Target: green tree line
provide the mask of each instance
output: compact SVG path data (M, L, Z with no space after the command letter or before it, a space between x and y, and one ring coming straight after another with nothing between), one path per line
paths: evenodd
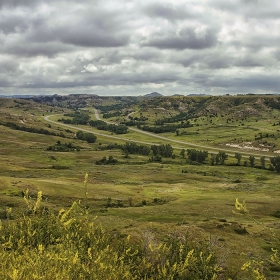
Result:
M124 134L128 132L128 127L126 125L122 124L118 125L112 124L108 124L104 121L100 120L91 120L90 122L89 120L89 125L93 127L95 127L100 130L103 130L112 132L118 134Z

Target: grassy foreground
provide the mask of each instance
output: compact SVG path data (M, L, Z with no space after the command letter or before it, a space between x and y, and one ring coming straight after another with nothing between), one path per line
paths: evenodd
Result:
M1 245L0 250L0 279L139 279L231 279L223 268L221 261L217 256L215 247L210 243L202 240L200 236L192 237L189 231L174 231L172 235L162 236L162 241L154 239L152 235L146 234L142 239L132 240L130 235L121 234L116 230L105 230L95 221L89 220L88 209L75 201L68 210L62 209L56 214L45 208L41 208L42 192L39 192L36 200L32 200L26 191L23 197L27 207L15 221L10 221L11 210L7 209L7 218L5 222L0 224ZM244 263L240 270L239 279L267 279L264 275L264 262L255 260ZM279 266L280 262L277 250L275 250L269 261L276 266ZM246 211L245 205L237 202L236 207L238 211ZM85 177L85 187L87 182Z
M209 248L202 244L190 242L184 232L178 232L176 236L166 237L163 243L155 243L147 238L131 242L129 235L120 235L118 231L105 231L95 222L89 221L87 213L75 201L69 210L60 210L58 214L50 213L45 210L40 210L41 193L39 193L36 202L32 204L28 197L25 197L29 211L23 215L16 223L7 221L1 225L1 238L0 259L1 266L0 275L1 279L216 279L221 270Z

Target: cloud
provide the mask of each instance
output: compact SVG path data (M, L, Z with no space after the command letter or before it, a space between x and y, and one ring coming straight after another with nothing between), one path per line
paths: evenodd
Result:
M192 18L194 15L189 11L187 6L185 4L181 5L174 5L174 3L169 3L155 2L157 3L153 3L149 4L143 8L143 10L145 14L153 19L158 17L172 21L181 20L188 18Z
M280 2L240 0L231 1L217 0L170 1L145 0L141 1L123 0L109 2L98 0L81 1L77 0L62 1L48 0L1 0L0 5L0 94L25 93L31 92L42 93L66 93L125 94L145 94L158 87L160 92L167 95L176 93L181 94L209 92L213 89L214 94L257 92L278 92L280 59L279 47L280 41Z
M176 33L174 32L165 34L161 33L153 34L142 43L142 46L146 46L155 47L161 49L175 49L179 50L190 49L202 49L214 47L217 43L217 36L215 31L211 29L207 29L200 33L197 29L189 28L185 28Z

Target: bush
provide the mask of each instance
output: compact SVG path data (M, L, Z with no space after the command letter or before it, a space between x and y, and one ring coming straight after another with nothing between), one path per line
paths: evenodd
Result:
M143 240L139 242L131 242L130 237L119 233L115 230L111 231L106 231L101 227L92 222L82 208L75 202L68 211L62 210L57 214L38 210L37 200L32 206L32 210L28 215L24 214L14 221L10 221L0 224L0 260L1 266L0 279L130 279L193 279L215 279L220 270L215 258L204 243L196 245L189 243L186 235L182 233L169 236L161 243L148 243Z

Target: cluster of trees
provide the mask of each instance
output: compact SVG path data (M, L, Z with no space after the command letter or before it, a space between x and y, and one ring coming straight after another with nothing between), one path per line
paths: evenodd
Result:
M10 122L6 122L8 123L1 123L1 125L3 125L7 127L9 127L15 130L26 131L24 132L35 133L49 135L57 136L65 138L65 135L62 133L58 133L52 132L48 130L41 128L39 129L32 127L21 126L17 124Z
M188 149L187 151L188 161L191 163L198 163L202 164L206 159L208 156L208 152L206 151L201 151L193 149ZM212 154L211 159L211 165L224 165L227 158L228 158L228 154L222 151L220 151L216 154ZM249 164L250 167L255 167L265 169L265 156L260 157L260 161L261 165L256 167L255 162L255 157L251 154L248 159L249 163L245 160L243 165L246 166ZM270 163L271 163L268 169L274 171L274 170L278 173L280 173L280 156L270 157ZM237 165L241 165L241 163L242 155L239 153L235 153L235 156L234 156L237 160ZM185 158L185 149L181 149L180 155L184 158Z
M93 127L95 127L100 130L103 130L112 132L118 134L124 134L128 132L128 127L126 125L122 124L118 125L112 124L108 124L105 122L101 120L91 120L90 122L89 120L89 125Z
M188 162L191 163L197 163L202 164L207 159L208 155L208 151L204 151L193 149L189 149L187 150ZM225 164L225 160L229 157L228 156L225 152L220 151L216 154L212 154L211 159L211 165L213 165L218 164L223 165ZM180 153L180 154L184 159L185 157L185 149L182 149ZM242 156L239 154L237 154L239 161L240 162ZM239 156L241 156L240 159L239 158Z
M188 158L190 163L194 162L202 164L206 159L208 156L208 151L204 151L192 149L188 149L187 152ZM183 150L181 152L181 154L184 158L184 153L182 152Z
M153 153L153 156L161 156L167 158L171 158L173 155L173 149L171 145L169 144L163 145L165 144L160 144L162 145L153 145L152 144L151 149Z
M176 132L176 130L180 128L184 128L191 127L192 125L188 123L182 123L180 124L168 125L150 126L145 125L141 126L138 126L139 129L143 129L142 130L151 132L159 134L158 133L172 132Z
M219 165L217 164L223 165L225 164L225 160L228 158L228 154L224 153L226 152L220 151L219 150L218 154L215 155L215 154L212 155L211 160L211 165L216 165L214 164Z
M81 131L79 131L76 133L76 137L81 140L83 140L89 143L94 143L97 139L97 138L93 133L89 133Z
M148 155L150 154L151 148L147 146L141 145L137 145L136 143L132 142L126 142L126 144L125 145L121 145L121 149L127 154L133 154Z
M75 146L71 143L61 143L61 141L57 141L56 145L50 146L45 150L49 151L66 152L74 151L77 150L75 151L80 151L80 147L79 146Z
M136 120L130 120L128 121L124 121L120 123L123 124L127 126L137 126L139 129L141 125L145 125L145 122Z
M270 160L271 164L276 172L279 173L280 173L280 156L274 156L276 157L271 157Z
M67 124L71 124L78 125L76 124L83 125L87 125L90 120L90 116L87 113L79 111L75 111L74 113L68 114L64 114L64 116L68 116L73 118L71 119L64 119L64 118L57 120Z
M104 156L101 160L97 160L96 163L98 165L113 165L119 162L118 161L118 160L114 158L112 157L114 156L109 156L107 160L107 157Z

